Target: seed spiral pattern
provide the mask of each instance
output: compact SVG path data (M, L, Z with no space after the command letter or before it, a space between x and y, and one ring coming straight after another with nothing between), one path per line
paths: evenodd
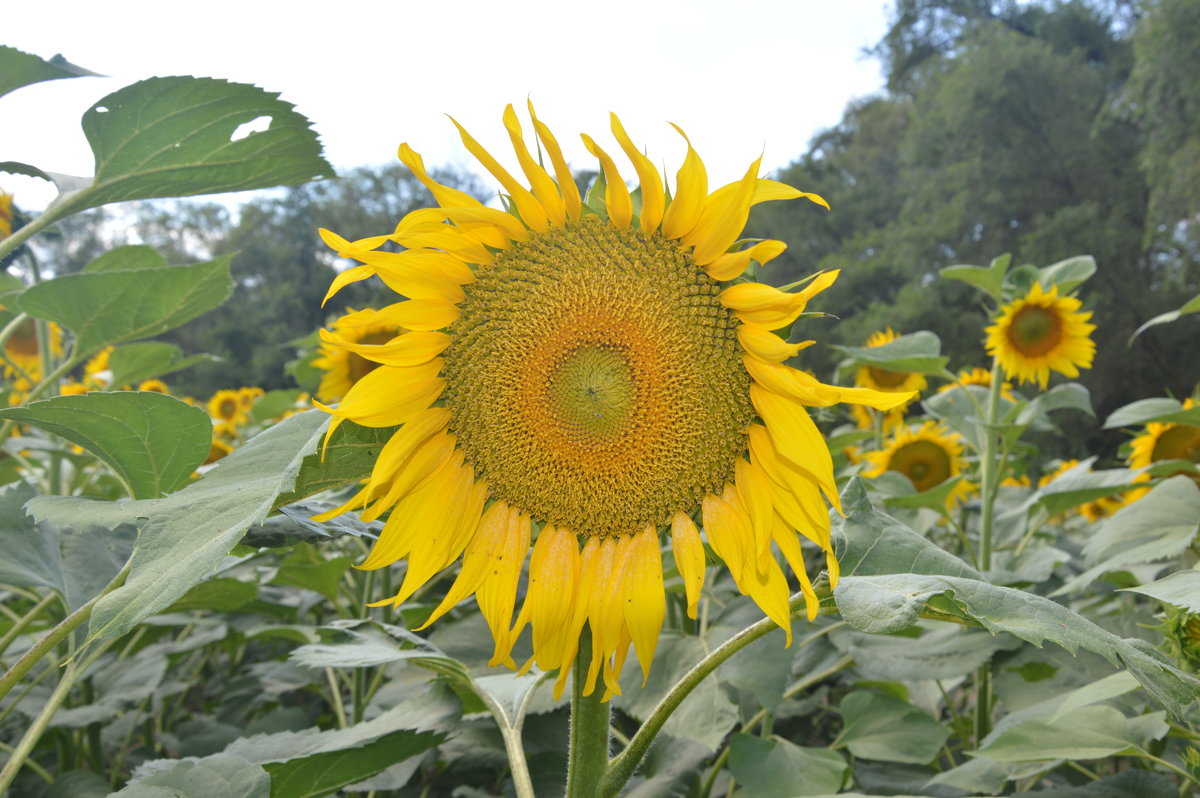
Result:
M454 342L445 353L445 405L451 412L450 428L478 478L488 481L490 493L537 517L585 535L616 535L667 524L675 511L689 509L733 479L735 463L748 449L746 430L754 414L748 398L750 377L742 365L734 315L718 302L719 284L695 266L674 242L634 229L620 229L593 216L578 223L537 235L499 255L468 288L461 315L450 330Z

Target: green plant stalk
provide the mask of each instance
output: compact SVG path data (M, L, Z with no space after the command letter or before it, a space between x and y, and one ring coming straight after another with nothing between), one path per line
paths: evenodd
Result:
M648 716L623 752L611 761L599 784L599 795L605 798L616 795L632 775L646 753L657 734L670 716L690 693L719 666L740 650L778 627L772 619L764 618L741 631L711 652L678 681ZM796 593L788 600L792 617L804 606L803 593ZM568 791L568 797L573 798L575 794Z
M475 694L485 705L494 717L503 739L509 763L516 798L535 798L532 782L523 748L522 737L523 722L530 702L538 684L546 677L544 673L531 689L526 692L513 718L509 719L506 710L498 704L492 696L485 691L472 687Z
M15 231L8 237L0 240L0 260L14 251L27 240L69 213L51 212L58 209L47 208L47 210L27 224Z
M593 798L601 793L600 787L608 769L611 704L602 700L602 690L598 684L590 696L583 695L588 664L592 658L591 629L585 629L580 638L572 679L569 750L566 798Z
M41 737L49 723L75 684L93 662L106 651L114 641L110 639L98 644L83 661L72 662L67 668L62 678L47 702L19 742L0 774L0 794L4 794L10 785Z
M1004 455L997 452L998 420L1003 373L997 356L993 361L990 390L985 411L984 445L981 453L981 503L979 569L984 575L992 566L994 509L1000 474L1002 470ZM976 680L975 739L977 747L990 731L991 691L990 661L985 661L978 670Z
M124 567L98 595L69 615L28 651L0 679L0 698L6 696L20 681L31 668L52 650L73 631L90 618L94 606L107 594L123 584L130 570L130 563L126 563Z
M0 638L0 656L5 651L16 637L20 635L39 614L50 605L57 601L57 595L51 591L23 616L19 618L4 636Z

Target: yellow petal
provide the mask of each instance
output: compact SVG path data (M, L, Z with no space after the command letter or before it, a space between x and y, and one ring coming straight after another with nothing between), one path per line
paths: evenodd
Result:
M799 582L806 606L806 613L809 621L814 620L819 612L819 602L807 573L799 539L794 531L788 528L787 524L777 515L773 527L772 538L780 550Z
M417 627L417 631L424 629L441 617L457 604L475 593L492 567L505 542L509 525L510 509L504 501L496 501L482 514L477 527L464 552L459 575L444 598L425 623Z
M677 125L671 124L687 143L687 154L683 164L676 175L676 189L670 205L665 209L661 232L667 239L681 239L693 230L700 218L708 192L707 174L703 163L693 148L685 133Z
M365 265L359 265L337 273L321 303L323 306L336 294L347 285L356 282L369 278L375 274L375 270Z
M648 527L626 543L631 550L628 566L627 598L625 604L625 621L643 673L643 687L648 679L657 640L665 617L666 607L661 564L661 552L655 527Z
M556 701L561 697L567 678L573 666L580 675L582 665L576 661L579 639L584 625L587 621L591 605L591 599L598 577L598 563L600 548L600 539L595 536L588 536L580 555L579 578L574 604L568 625L563 628L563 653L559 666L560 672L555 684L554 693Z
M786 631L786 645L790 647L792 638L791 632L789 592L786 579L776 560L771 556L765 569L747 569L747 576L742 587L745 594L749 595L768 617Z
M771 499L772 491L767 476L759 467L739 458L735 465L735 487L747 511L749 524L754 543L753 554L754 558L759 559L770 554L770 545L771 525L774 512Z
M615 595L619 586L615 566L618 548L616 539L607 535L601 541L596 552L588 612L588 621L592 637L592 658L582 694L589 695L593 692L604 663L615 650L621 622L620 601Z
M566 208L556 185L544 168L533 159L526 146L518 119L512 105L510 103L505 109L503 120L519 162L532 187L534 196L538 199L553 225L561 228L566 222Z
M777 452L814 478L830 503L840 510L840 503L833 475L832 459L824 439L802 405L789 398L772 392L753 382L750 388L751 400L759 415L764 421Z
M550 229L545 210L529 190L522 185L484 148L455 120L451 116L451 120L459 131L461 139L468 150L501 184L515 205L523 222L536 232L543 233Z
M401 161L434 196L439 205L443 207L483 207L481 203L473 197L459 190L445 186L435 181L427 174L421 156L413 150L407 143L402 143L399 148L398 156Z
M387 488L382 497L360 515L363 520L369 522L378 518L385 510L426 485L436 471L454 456L456 440L455 436L443 432L430 437L415 447L411 456L398 468L396 473L389 483L381 483L379 488ZM376 487L373 481L368 487L374 494Z
M428 363L413 367L379 366L356 382L336 408L327 408L328 412L340 418L348 419L363 426L384 427L406 423L431 405L444 389L445 379L436 376L443 365L442 358L436 358Z
M628 228L632 219L632 203L628 189L615 164L609 155L595 143L591 137L586 134L581 134L581 138L589 151L600 160L605 176L605 200L608 218L619 230Z
M568 218L572 220L579 220L582 210L582 201L573 174L562 155L561 149L549 128L538 120L531 101L528 101L528 108L532 122L539 138L544 146L554 168L555 176Z
M703 522L708 542L715 552L725 563L736 582L741 583L749 553L753 552L753 538L748 526L748 520L735 491L728 487L721 497L710 494L702 500Z
M510 507L508 527L504 541L492 563L492 570L485 575L483 582L475 593L479 607L492 632L495 643L494 654L488 665L493 666L503 663L515 668L511 660L511 650L515 641L510 633L519 578L530 546L531 529L530 516Z
M672 520L672 547L675 563L684 585L687 602L687 615L694 620L697 616L697 609L705 574L706 559L702 541L694 523L688 515L677 511Z
M706 273L715 280L722 281L729 281L741 276L752 260L757 262L761 265L765 264L786 250L786 244L776 240L763 240L748 248L741 250L720 255L705 267Z
M752 355L762 360L774 363L781 362L795 356L798 352L814 344L814 341L805 341L793 344L785 341L777 335L763 327L750 324L740 324L737 329L738 338L743 348Z
M642 203L640 223L641 229L648 234L657 230L662 220L665 203L665 197L661 176L651 160L635 148L616 114L610 114L612 131L626 155L633 164L639 178Z
M478 240L456 227L442 223L438 223L392 234L392 240L409 249L429 248L442 251L453 256L463 262L481 265L490 264L494 259L492 253Z
M412 299L387 306L374 313L373 323L379 323L416 331L427 331L444 329L458 319L461 314L459 307L455 304L438 299Z
M579 578L580 560L578 543L575 534L548 524L542 529L531 553L528 586L525 602L530 609L534 654L540 668L549 670L559 666L564 640L560 633L573 614L576 586Z
M429 362L447 348L452 340L450 335L439 332L411 332L400 335L385 344L367 344L350 341L340 338L326 329L319 330L321 340L357 354L370 361L396 367L409 367L418 366Z
M697 265L707 265L726 252L740 236L747 221L761 159L761 155L751 166L735 190L726 196L715 194L707 200L699 220L693 230L680 240L686 246L694 246L693 259Z
M492 227L503 237L498 240L490 238L480 240L490 246L506 249L511 241L523 242L529 240L529 232L516 217L499 209L483 207L475 208L446 208L441 212L454 224L468 229L474 234L484 227Z

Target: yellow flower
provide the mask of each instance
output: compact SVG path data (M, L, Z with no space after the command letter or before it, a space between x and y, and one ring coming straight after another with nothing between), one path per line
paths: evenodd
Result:
M244 420L245 416L238 391L226 389L217 391L209 400L207 408L210 415L219 425L233 428Z
M1200 464L1200 427L1186 424L1149 422L1146 426L1144 432L1132 440L1127 464L1134 469L1145 468L1157 462L1168 460L1185 460ZM1191 409L1197 405L1196 399L1188 398L1183 401L1183 410ZM1149 491L1145 487L1129 495L1129 501L1135 500ZM1139 482L1149 481L1149 476L1144 474L1134 479ZM1200 484L1200 478L1193 474L1193 478ZM1185 473L1181 470L1175 473Z
M36 321L30 318L19 324L4 344L5 356L4 375L9 378L19 375L17 368L35 382L41 381L42 372ZM47 327L49 332L51 357L52 361L60 359L63 353L62 338L62 330L56 323L48 322Z
M792 325L813 297L833 283L837 272L820 274L794 295L739 278L752 260L763 263L784 250L782 242L764 241L733 253L752 204L762 201L817 197L759 177L756 161L741 180L709 193L705 167L690 145L670 201L657 168L630 140L614 114L611 130L640 178L640 191L632 196L611 157L588 135L583 142L601 162L605 196L585 206L551 130L532 118L549 173L531 153L511 105L503 118L529 189L459 127L464 145L502 185L511 211L493 209L428 177L420 156L402 144L399 156L441 206L412 212L391 233L351 243L324 229L321 236L341 255L363 263L338 275L329 293L374 274L407 299L374 312L372 320L410 330L386 343L360 344L330 332L325 341L381 364L355 383L332 413L330 432L345 419L371 427L403 425L382 448L368 483L346 504L319 519L364 506L364 520L391 514L362 568L375 570L406 557L405 579L396 595L377 603L398 605L462 556L461 571L426 626L473 594L496 642L492 663L516 667L510 651L524 626L532 626L533 661L543 670L559 669L559 692L575 662L584 623L592 630L592 660L578 663L588 695L602 679L606 698L615 693L630 644L647 675L665 612L660 536L669 537L693 618L704 578L705 553L697 523L741 590L790 634L789 585L777 555L792 568L814 618L818 604L803 563L800 535L824 549L831 583L837 580L826 501L839 506L830 453L805 408L853 400L889 410L912 396L827 385L782 363L808 344L788 344L772 331ZM518 584L531 546L525 600L517 611ZM406 248L402 253L379 249L389 241Z
M89 393L90 389L82 383L74 382L65 382L60 386L59 394L63 396L74 395L80 395Z
M955 382L945 384L938 388L938 393L944 393L955 389L960 386L969 386L973 385L991 389L991 372L986 369L976 367L971 369L963 369L959 371ZM1012 403L1017 401L1012 392L1012 385L1008 381L1001 384L1001 396Z
M316 396L324 402L334 402L340 400L354 384L380 365L376 362L368 359L337 344L338 341L369 345L386 344L406 331L392 323L378 321L379 312L373 309L357 311L347 308L347 314L335 320L332 331L320 330L322 341L318 356L311 364L323 372Z
M885 432L893 429L899 424L908 405L915 400L917 395L927 387L927 379L923 374L887 370L876 366L862 366L855 373L855 386L881 392L895 392L913 395L910 399L899 404L883 416L883 428ZM865 347L872 348L882 346L896 340L897 334L890 328L872 333L865 342ZM873 413L859 406L854 406L849 410L859 429L867 429L873 427Z
M106 389L110 386L112 374L109 363L110 354L114 351L114 346L107 346L91 357L85 364L83 382L89 389Z
M1096 326L1088 323L1092 312L1079 312L1081 301L1072 297L1058 297L1058 287L1053 285L1047 294L1039 283L1035 283L1028 295L1002 308L1000 316L985 331L987 353L997 357L1007 376L1025 382L1037 382L1045 390L1051 369L1072 378L1078 376L1080 367L1090 369L1096 346L1089 336Z
M263 389L259 387L242 387L237 391L240 408L247 415L258 398L262 397L265 393Z
M6 238L12 234L13 214L13 195L0 190L0 239Z
M214 437L211 443L209 454L204 461L203 465L208 465L216 462L232 452L234 446L216 437Z
M862 474L866 477L877 477L888 471L900 473L910 480L918 492L923 493L962 473L964 464L962 438L940 422L926 421L918 429L902 425L887 442L883 450L866 453L865 458L870 465ZM947 508L952 507L969 495L973 487L965 479L959 481L947 497Z
M163 381L156 379L148 379L141 382L137 387L137 391L155 392L163 394L169 394L170 392L167 385Z

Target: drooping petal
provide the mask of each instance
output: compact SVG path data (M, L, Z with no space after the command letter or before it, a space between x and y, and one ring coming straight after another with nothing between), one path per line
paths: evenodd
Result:
M785 341L777 335L763 327L751 324L740 324L736 330L739 341L744 349L750 354L757 358L773 363L781 362L795 356L798 352L812 345L816 342L811 340L792 344Z
M804 406L787 397L780 396L752 382L750 389L751 400L759 415L766 423L767 429L778 453L813 477L830 503L840 510L840 501L833 475L832 459L823 437L809 416Z
M492 632L495 643L494 655L488 663L492 666L501 663L516 668L511 659L511 650L515 640L510 634L519 578L530 546L531 531L530 516L510 507L506 534L503 542L495 554L490 571L485 574L482 585L475 591L479 607Z
M687 603L687 613L690 618L695 619L701 590L705 576L705 553L697 528L689 516L681 512L676 512L672 520L672 550L677 568L683 581Z
M652 660L666 611L660 548L656 531L652 526L631 537L627 544L631 549L628 565L628 594L625 606L625 621L643 673L643 687L648 679ZM620 668L616 668L618 677Z
M463 600L476 593L491 569L495 567L497 556L501 554L509 529L510 509L504 501L497 501L485 510L464 552L459 574L445 597L424 624L417 627L417 631L426 628Z

